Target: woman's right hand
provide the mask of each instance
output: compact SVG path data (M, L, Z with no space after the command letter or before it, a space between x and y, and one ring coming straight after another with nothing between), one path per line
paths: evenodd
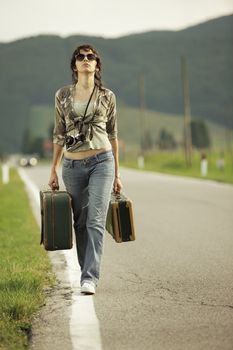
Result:
M53 170L52 169L51 174L48 185L49 185L52 190L59 190L59 185L58 178L57 174L55 170Z

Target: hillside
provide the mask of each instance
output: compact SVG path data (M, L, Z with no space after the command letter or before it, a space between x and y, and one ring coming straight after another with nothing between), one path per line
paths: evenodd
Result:
M118 119L119 139L124 142L128 149L134 148L139 150L142 130L141 126L142 121L141 116L140 109L132 107L126 107L120 104L117 109ZM143 118L144 130L151 130L151 134L152 142L155 144L158 139L159 133L164 128L169 132L173 134L178 144L181 144L183 140L183 117L179 115L166 114L161 112L147 110L144 114ZM49 106L33 106L30 112L30 122L29 127L33 138L43 137L44 138L48 137L50 128L53 121L54 108ZM215 148L218 147L224 147L225 137L225 129L218 124L207 120L207 125L211 141L211 146Z
M61 86L71 82L71 76L69 66L71 55L76 46L88 42L97 47L102 57L104 70L102 75L106 85L116 93L118 102L133 108L137 108L139 104L138 97L138 79L140 74L144 74L145 82L146 105L148 109L170 114L183 114L182 87L180 73L180 55L186 55L188 62L188 69L190 84L191 114L223 125L225 118L224 114L227 110L232 126L233 62L233 14L216 19L179 31L155 31L121 37L116 39L106 39L101 37L75 36L64 38L52 35L27 38L0 45L0 98L1 108L0 151L13 152L21 147L23 132L30 123L30 111L33 106L54 106L54 93Z

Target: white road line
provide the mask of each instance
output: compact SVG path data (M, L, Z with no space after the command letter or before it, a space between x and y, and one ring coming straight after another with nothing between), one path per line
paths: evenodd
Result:
M102 350L99 322L95 312L93 298L93 296L85 296L81 294L79 284L81 273L77 260L76 248L74 243L74 248L70 250L66 250L60 251L65 257L67 264L66 271L72 292L72 303L70 321L70 334L73 347L73 350ZM40 207L39 190L35 184L29 178L24 169L18 167L18 172L26 187L36 203L37 211ZM37 221L40 216L38 211Z

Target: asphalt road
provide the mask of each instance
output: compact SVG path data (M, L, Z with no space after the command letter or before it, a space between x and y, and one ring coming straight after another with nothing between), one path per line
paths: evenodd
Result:
M123 191L133 202L136 232L136 242L116 244L110 235L106 235L100 282L94 300L96 313L100 322L103 350L189 350L210 349L233 350L233 186L208 181L170 176L125 169L120 169L124 187ZM43 190L48 186L49 167L39 167L26 169L32 180Z

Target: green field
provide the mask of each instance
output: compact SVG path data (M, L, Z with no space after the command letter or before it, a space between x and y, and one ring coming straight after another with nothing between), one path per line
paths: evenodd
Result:
M32 320L39 307L43 305L45 301L45 296L43 289L53 285L54 280L47 254L39 244L39 228L30 209L28 198L24 190L24 186L19 177L15 169L11 169L10 174L10 184L3 185L0 177L0 210L1 214L0 219L0 236L1 240L0 251L0 274L1 278L0 297L0 349L9 350L19 350L27 348L32 324Z
M118 123L120 150L120 162L122 166L125 166L137 168L137 157L140 151L140 141L142 134L142 130L150 130L152 141L156 144L160 130L165 127L168 132L173 134L179 145L176 151L162 151L155 148L145 157L145 170L160 171L158 172L197 177L201 177L200 172L200 152L196 151L193 152L193 164L189 169L186 165L182 149L183 119L181 115L171 115L148 110L142 115L139 109L135 108L129 108L123 105L118 105ZM208 161L208 175L206 178L224 182L233 183L233 178L232 170L233 168L233 157L230 152L226 152L226 131L224 127L212 122L206 122L209 132L211 140L211 149L207 151ZM45 137L50 126L53 122L54 111L52 107L46 106L35 106L31 111L30 127L34 137ZM220 157L224 150L224 156L225 166L224 170L219 170L216 165L216 162Z
M157 143L160 130L164 128L173 135L178 143L179 144L183 142L183 116L179 115L168 114L152 111L147 110L142 114L139 109L135 108L119 107L118 114L119 138L123 140L128 148L132 149L132 145L135 148L139 147L142 131L149 130L154 143ZM225 140L225 132L223 127L215 123L211 122L206 122L207 127L210 135L212 147L223 147Z
M120 104L117 109L118 111L118 121L119 137L125 144L127 149L139 148L142 130L150 130L151 136L154 143L157 141L160 130L164 128L169 132L173 134L178 143L182 143L183 127L183 116L168 114L147 110L143 116L138 108L130 108ZM54 108L51 106L33 106L31 110L29 122L29 126L33 137L48 137L49 133L48 132L49 128L54 121ZM209 132L211 140L211 146L215 148L224 147L225 137L225 130L223 126L212 122L206 122Z

